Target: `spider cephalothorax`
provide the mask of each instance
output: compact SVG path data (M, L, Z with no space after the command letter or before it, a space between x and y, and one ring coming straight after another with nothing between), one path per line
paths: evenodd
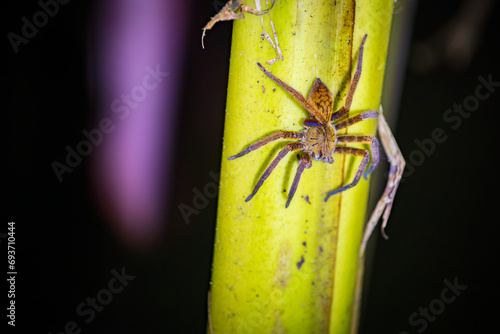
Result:
M321 126L314 126L308 127L306 124L306 129L302 131L303 137L301 141L305 146L304 151L308 153L312 156L314 160L321 160L329 163L333 163L334 161L332 154L334 148L336 143L336 130L331 124L327 123Z
M365 149L337 146L346 143L361 143L372 144L372 166L364 173L365 179L376 167L379 160L379 147L377 139L373 136L365 135L337 135L337 131L348 127L363 120L377 117L377 112L373 110L363 112L355 116L344 119L349 113L354 93L361 75L364 44L368 35L365 35L360 46L356 71L353 78L343 107L337 111L333 113L333 98L331 93L319 78L316 78L307 100L301 94L266 70L260 63L256 63L264 73L294 97L309 113L313 118L305 119L303 125L307 128L300 132L290 131L280 131L256 142L245 149L238 154L230 157L229 160L233 160L259 148L272 141L280 139L297 140L287 144L270 164L257 183L252 193L245 201L251 200L271 173L287 153L294 151L302 151L299 157L299 165L291 187L286 205L287 208L296 191L303 169L312 167L312 159L331 163L335 162L332 154L345 154L363 157L362 161L352 182L336 190L329 192L325 201L331 196L354 186L358 183L370 159L369 151Z

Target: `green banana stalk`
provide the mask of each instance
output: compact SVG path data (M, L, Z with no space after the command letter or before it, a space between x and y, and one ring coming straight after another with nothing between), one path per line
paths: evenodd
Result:
M258 61L270 72L307 97L315 78L319 76L333 94L335 111L342 107L355 69L361 40L367 34L364 50L362 74L351 106L351 116L367 110L379 110L394 0L285 1L276 2L270 13L260 16L245 13L245 17L234 21L231 52L217 220L210 296L208 333L350 333L359 248L365 221L369 182L363 179L354 187L331 197L325 202L326 194L352 181L361 158L334 154L335 162L313 161L312 168L304 170L296 193L288 208L284 206L298 165L297 154L287 154L251 200L245 201L268 165L284 145L284 141L275 141L237 159L227 160L254 142L280 130L301 131L303 119L310 117L301 105L281 87L266 76L257 66ZM376 118L355 124L337 134L375 135ZM278 45L284 59L269 65L265 63L279 55ZM273 41L274 47L262 36L264 30ZM362 144L349 145L353 147L368 148ZM255 6L255 2L245 1L246 5ZM277 40L274 35L271 20L274 24Z

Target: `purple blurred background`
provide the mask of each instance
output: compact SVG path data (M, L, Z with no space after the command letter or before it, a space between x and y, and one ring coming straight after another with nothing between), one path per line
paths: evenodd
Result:
M127 242L143 248L152 244L161 233L166 214L164 204L170 199L165 197L165 190L169 188L169 176L172 168L176 144L177 124L181 89L184 79L181 69L184 64L188 8L187 3L161 0L135 1L108 0L99 2L96 43L89 43L89 48L94 49L97 58L88 65L96 68L96 88L99 99L99 117L110 119L117 128L106 137L97 154L91 157L95 160L91 177L96 183L95 195L106 213L106 222L112 222L118 234L122 235Z

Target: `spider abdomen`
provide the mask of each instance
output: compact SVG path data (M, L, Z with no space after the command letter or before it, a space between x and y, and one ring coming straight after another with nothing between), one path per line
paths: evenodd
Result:
M308 127L305 131L305 137L303 141L307 148L312 154L314 159L332 163L333 161L332 156L332 152L335 146L335 132L333 128L330 124L327 124L322 126Z

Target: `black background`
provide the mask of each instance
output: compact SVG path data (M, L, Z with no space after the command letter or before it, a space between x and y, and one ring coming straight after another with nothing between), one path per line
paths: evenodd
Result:
M87 168L77 168L65 182L59 184L49 164L64 156L64 145L80 141L80 131L92 123L95 110L89 101L87 47L95 9L93 1L72 1L15 55L8 40L4 38L4 95L3 132L6 136L2 180L2 233L7 232L7 221L16 221L17 269L16 328L19 332L54 333L62 331L68 321L82 322L75 312L76 306L106 286L112 276L111 270L126 267L126 272L136 277L89 325L81 324L83 333L202 333L205 329L216 206L216 199L187 225L178 211L179 203L191 203L194 187L201 187L211 180L208 172L219 170L232 23L220 23L210 32L209 45L204 51L200 46L200 29L215 12L211 2L189 2L191 18L186 33L186 57L183 69L182 94L171 184L165 235L148 253L129 250L103 221L89 187ZM411 326L408 317L440 296L447 280L456 280L468 288L425 328L425 333L481 333L494 326L499 295L498 280L494 270L497 265L498 187L497 115L500 111L500 87L454 131L443 119L444 112L474 93L480 76L492 75L494 81L500 82L498 36L498 7L496 3L476 38L478 45L468 65L457 69L444 60L429 68L419 67L418 44L429 40L459 11L460 1L420 1L416 13L395 133L405 157L418 148L414 141L429 138L434 128L443 128L447 137L401 185L387 231L391 238L387 242L376 232L377 243L372 270L366 292L361 333L416 333L420 326ZM4 37L10 31L19 31L22 17L39 10L35 0L4 4ZM7 241L2 239L2 250Z

